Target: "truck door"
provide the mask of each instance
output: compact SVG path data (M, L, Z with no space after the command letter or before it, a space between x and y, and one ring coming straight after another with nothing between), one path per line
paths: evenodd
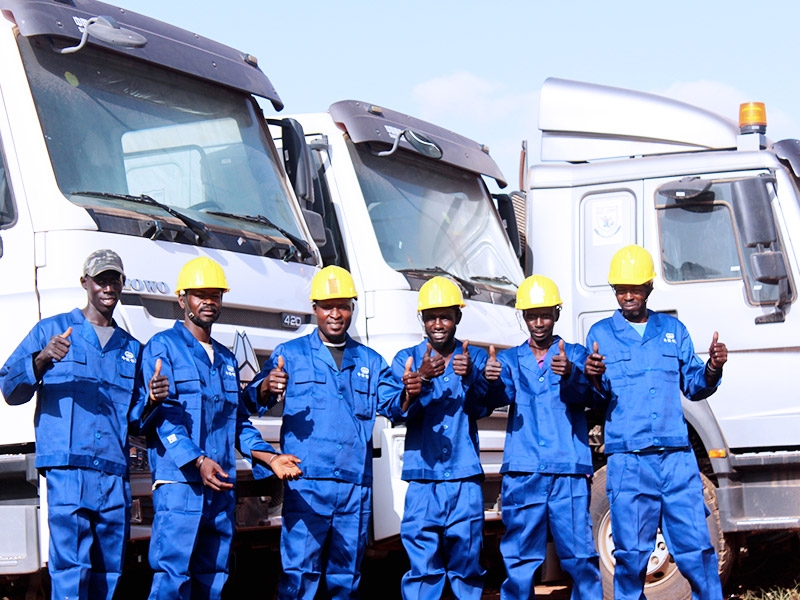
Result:
M786 402L795 387L791 379L796 363L798 316L786 309L796 294L785 254L780 227L775 178L767 172L732 173L687 179L645 181L645 211L650 212L649 201L654 210L654 220L648 220L652 228L645 231L645 243L656 261L659 277L649 303L653 310L673 312L687 325L699 354L705 359L714 332L718 331L729 350L723 386L708 400L730 449L796 447L800 410L795 402ZM763 275L764 261L770 262L771 276Z

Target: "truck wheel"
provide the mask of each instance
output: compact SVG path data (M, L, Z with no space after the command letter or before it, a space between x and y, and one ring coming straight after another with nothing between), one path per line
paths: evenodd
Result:
M594 537L598 553L603 587L603 597L607 600L613 599L614 546L611 534L610 510L606 490L607 469L605 465L594 474L591 496L591 511ZM649 600L691 600L691 591L689 583L678 570L659 528L655 547L648 566L644 593ZM715 488L713 484L706 476L701 474L705 502L710 514L707 519L710 535L718 557L720 579L724 586L730 574L734 560L734 554L721 529Z

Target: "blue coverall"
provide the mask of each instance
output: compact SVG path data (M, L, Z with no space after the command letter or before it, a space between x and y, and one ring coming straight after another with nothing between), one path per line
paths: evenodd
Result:
M480 462L477 419L492 413L483 402L488 383L482 374L488 357L483 348L468 346L473 368L469 375L463 378L453 372L452 359L462 353L462 342L456 340L454 352L443 374L423 384L422 392L405 413L400 412L404 396L402 380L407 358L413 356L413 371L421 366L429 341L423 340L419 345L399 351L393 361L394 391L389 415L393 422L406 421L406 432L402 478L409 482L401 528L401 538L410 560L410 569L402 579L402 595L407 600L441 598L447 579L455 596L460 599L480 599L485 572L480 564L484 518L484 508L482 488L483 472Z
M508 577L501 586L501 599L522 600L534 597L534 574L545 558L549 525L562 568L573 578L572 600L598 600L602 598L602 588L589 508L589 477L593 472L585 408L599 401L583 372L588 353L582 345L565 343L565 352L573 368L566 379L552 372L550 366L553 357L559 354L559 337L555 335L540 367L528 341L497 354L502 366L500 395L495 397L496 386L491 386L492 407L510 403L504 452L502 492L502 517L506 530L500 545Z
M161 374L167 377L170 385L168 398L155 407L143 426L147 434L148 457L154 483L153 499L155 514L152 530L149 559L154 573L150 599L187 599L219 598L228 575L230 546L234 532L235 493L233 489L217 491L203 485L195 460L201 455L210 457L229 475L228 482L236 483L236 448L249 460L253 451L275 452L249 420L249 415L241 395L236 359L230 350L212 339L213 365L205 349L179 320L172 328L154 335L144 348L142 366L145 379L154 373L156 359L162 359ZM272 472L260 464L253 464L253 477L264 478ZM144 382L141 388L141 398L146 401L149 391Z
M378 388L392 378L386 362L378 353L347 336L340 369L316 331L278 346L247 390L251 402L257 403L259 385L275 366L278 356L283 356L288 380L284 403L280 438L281 450L301 458L302 479L286 482L282 512L281 553L283 574L279 584L279 596L282 600L313 599L323 579L330 599L359 598L360 566L366 546L371 509L373 430L376 412L383 411L378 399ZM262 413L276 403L278 397L272 396L266 406L258 405Z
M681 392L690 400L700 400L712 395L718 385L707 387L705 365L695 353L692 341L684 325L674 317L650 311L643 336L638 333L619 311L591 327L586 344L591 348L597 341L600 354L605 356L606 370L603 383L611 390L605 424L605 451L608 456L607 492L610 503L615 562L614 595L617 600L642 599L648 560L653 550L659 524L678 568L691 584L693 598L720 600L722 596L717 559L708 531L699 469L691 449L681 403Z
M137 419L131 411L136 404L136 379L141 350L139 342L118 326L103 349L92 325L78 308L70 312L44 319L36 325L11 355L0 371L0 384L7 403L13 405L24 404L37 392L35 415L36 457L35 466L44 473L47 483L50 544L48 567L52 584L52 598L60 600L112 598L122 570L124 553L129 531L130 492L128 469L128 435L129 417ZM71 345L64 359L53 363L40 380L35 376L33 359L54 336L63 334L69 327L73 328L69 339Z

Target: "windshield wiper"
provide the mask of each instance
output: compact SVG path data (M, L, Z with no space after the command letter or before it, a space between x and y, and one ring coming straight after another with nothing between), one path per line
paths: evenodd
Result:
M89 191L76 191L71 193L72 195L87 196L106 198L117 199L145 205L154 206L160 209L183 222L195 235L197 244L201 245L209 241L211 236L207 227L202 223L186 215L170 206L157 201L146 194L136 195Z
M412 274L416 273L427 274L439 274L448 276L459 283L466 293L468 297L476 295L478 289L471 282L463 278L457 276L445 269L437 266L432 267L401 269L398 271L404 274Z
M516 284L505 276L489 276L471 275L470 279L479 281L483 281L491 283L497 283L502 284L511 285L516 287Z
M287 263L292 257L295 252L299 252L302 259L308 258L312 256L310 248L306 241L280 227L265 216L261 215L243 215L232 213L217 211L208 211L208 214L237 219L250 222L263 224L276 230L289 240L292 245L292 251L283 258Z

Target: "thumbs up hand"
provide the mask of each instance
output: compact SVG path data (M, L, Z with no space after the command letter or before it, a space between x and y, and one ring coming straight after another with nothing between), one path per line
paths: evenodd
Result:
M489 356L484 371L484 376L487 381L496 381L500 377L502 370L502 365L498 359L496 349L494 345L489 345Z
M404 372L402 380L405 388L406 398L411 399L418 397L422 390L422 380L419 372L413 371L413 356L408 356L404 366Z
M154 375L152 377L149 382L149 393L150 399L154 402L161 402L168 397L169 389L169 381L167 377L161 374L162 364L162 359L158 358L155 363Z
M418 371L423 382L430 382L433 378L443 374L446 366L444 358L438 353L434 354L432 346L429 342L424 353L422 363L418 370Z
M72 327L70 326L62 333L51 337L47 344L34 358L34 370L37 378L41 378L47 369L51 367L53 363L61 361L67 354L71 345L69 338L72 332Z
M469 376L472 370L472 363L468 347L469 342L465 340L462 344L462 353L453 356L452 360L453 370L456 374L462 377Z
M711 344L709 348L709 356L708 367L711 372L719 372L727 361L727 348L725 344L718 341L719 337L719 333L715 331L713 335Z
M585 370L585 375L592 377L600 377L606 372L605 357L600 354L598 342L596 340L593 344L593 349L586 361Z
M558 345L559 353L552 358L551 363L551 369L553 373L562 377L568 377L572 371L572 365L567 356L565 350L565 343L563 339L560 339Z
M277 401L279 402L283 400L288 380L288 375L284 370L285 364L285 360L283 356L279 355L276 361L276 366L270 371L265 383L269 392L278 396Z

